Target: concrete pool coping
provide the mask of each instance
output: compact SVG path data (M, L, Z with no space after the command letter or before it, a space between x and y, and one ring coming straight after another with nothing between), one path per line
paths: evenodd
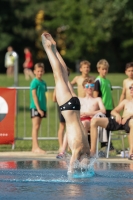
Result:
M0 161L14 160L18 161L21 160L19 161L28 160L34 160L32 159L36 160L49 161L60 161L64 159L56 159L57 152L49 151L45 154L34 153L29 151L22 151L20 152L0 152ZM108 158L98 158L98 161L101 162L120 163L133 163L133 161L129 160L127 159L129 158L122 158L119 156L115 156L117 157L111 157L107 159Z

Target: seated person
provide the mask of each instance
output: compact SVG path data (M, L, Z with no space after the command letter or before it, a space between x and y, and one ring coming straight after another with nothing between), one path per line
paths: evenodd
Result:
M132 160L133 160L133 83L129 88L130 93L131 97L131 100L124 99L123 101L119 103L119 104L116 108L111 111L111 115L115 116L113 117L115 118L93 118L91 121L91 156L94 156L96 152L97 131L97 129L98 126L105 128L107 130L115 131L120 130L125 130L127 134L128 132L129 148L129 159ZM123 113L121 117L120 113L123 109Z
M92 117L99 113L106 114L106 111L101 98L99 97L95 98L93 97L94 85L94 81L90 78L86 78L83 82L82 84L84 89L85 93L86 96L83 98L79 98L81 106L80 113L80 118L85 128L86 132L87 135L89 130L90 132L90 121Z

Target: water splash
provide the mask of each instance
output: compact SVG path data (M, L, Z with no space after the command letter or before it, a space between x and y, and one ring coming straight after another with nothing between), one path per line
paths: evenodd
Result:
M74 172L70 172L69 170L69 166L68 169L68 170L67 174L69 178L89 178L94 176L95 174L94 168L94 164L95 164L97 160L96 161L96 157L92 157L94 158L89 159L89 164L86 165L86 164L79 162L81 161L76 160L74 164Z

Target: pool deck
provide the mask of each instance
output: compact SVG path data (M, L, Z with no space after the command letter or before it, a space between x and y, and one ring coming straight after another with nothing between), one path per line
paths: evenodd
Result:
M14 160L18 161L29 160L34 160L51 161L60 161L64 159L56 159L57 152L49 151L45 154L41 154L35 153L28 151L22 151L20 152L0 152L0 161L9 161ZM127 159L129 158L122 158L119 156L115 156L117 157L111 157L107 159L108 158L98 158L98 161L101 162L120 163L133 163L133 161L129 160Z

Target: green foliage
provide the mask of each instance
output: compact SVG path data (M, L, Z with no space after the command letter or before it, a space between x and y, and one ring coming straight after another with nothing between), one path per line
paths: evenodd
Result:
M132 35L133 33L133 15L132 10L133 4L133 0L99 0L95 1L89 0L68 0L63 2L62 0L31 0L33 1L25 0L2 0L0 8L0 38L1 42L0 49L2 55L8 45L13 45L20 56L20 64L22 61L22 51L25 46L30 46L33 52L35 61L42 59L44 59L45 55L41 44L40 37L41 33L45 30L49 31L54 37L57 43L58 48L61 54L69 61L74 63L79 60L88 59L94 66L98 60L105 57L112 65L111 71L124 71L124 67L127 62L132 61L133 43ZM41 19L38 14L41 10L45 12ZM2 57L0 57L0 65L2 62Z

